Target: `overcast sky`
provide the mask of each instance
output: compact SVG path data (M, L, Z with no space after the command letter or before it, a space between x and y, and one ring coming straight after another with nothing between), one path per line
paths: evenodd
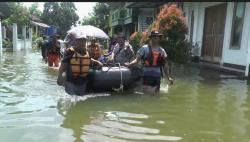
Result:
M78 14L80 22L81 20L82 22L82 18L89 15L87 14L93 11L93 7L95 6L96 2L74 2L77 9L77 12L76 13ZM37 2L39 6L38 7L39 10L43 11L43 6L44 2ZM29 7L31 6L33 2L23 2L25 6Z

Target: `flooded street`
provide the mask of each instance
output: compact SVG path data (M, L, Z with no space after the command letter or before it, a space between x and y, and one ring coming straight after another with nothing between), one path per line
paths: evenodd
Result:
M88 142L98 141L103 142L148 142L167 141L190 142L250 142L250 87L247 80L229 79L219 79L226 76L209 70L201 70L197 68L185 67L187 68L178 68L174 74L175 84L169 87L168 93L162 93L158 95L136 94L128 92L121 94L112 94L108 93L88 95L83 97L69 96L65 93L63 88L56 85L57 72L49 67L43 62L39 51L25 51L14 53L4 52L0 62L0 134L1 142L26 142L30 141L39 142L79 142L83 141Z

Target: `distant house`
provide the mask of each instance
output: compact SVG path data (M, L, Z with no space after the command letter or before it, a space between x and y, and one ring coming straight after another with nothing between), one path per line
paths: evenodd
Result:
M119 33L117 32L121 32L125 33L126 37L129 38L129 37L133 32L138 31L143 31L146 29L155 21L156 17L160 10L161 6L162 6L167 3L165 2L116 2L112 2L114 3L109 3L110 7L110 22L111 20L110 35ZM180 7L181 2L177 2L177 3Z
M183 8L186 16L188 20L188 24L189 30L188 39L192 42L197 45L197 49L194 53L195 55L200 57L201 60L212 63L218 64L223 67L235 68L244 72L246 77L249 75L250 53L250 2L188 2L184 2Z
M38 17L34 16L32 16L31 20L32 18L31 24L35 35L38 36L42 36L42 35L47 33L47 31L50 26L46 24L41 22L41 21Z

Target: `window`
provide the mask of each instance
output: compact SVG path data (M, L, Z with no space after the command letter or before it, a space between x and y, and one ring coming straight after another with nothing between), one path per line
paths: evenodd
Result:
M230 46L231 49L240 49L241 45L242 32L244 20L245 8L245 3L243 2L236 2L234 6L233 20L232 23L231 39Z
M124 16L125 18L128 17L128 9L125 9L124 12Z
M125 17L126 10L123 9L119 11L119 19L121 19Z
M116 11L115 14L115 19L118 19L118 11Z

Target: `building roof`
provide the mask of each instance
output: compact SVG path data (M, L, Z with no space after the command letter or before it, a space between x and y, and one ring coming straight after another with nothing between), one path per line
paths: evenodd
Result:
M34 15L33 16L32 14L31 19L36 22L41 22L41 19Z
M50 27L50 26L46 24L33 21L31 21L31 24L35 25L46 28Z

